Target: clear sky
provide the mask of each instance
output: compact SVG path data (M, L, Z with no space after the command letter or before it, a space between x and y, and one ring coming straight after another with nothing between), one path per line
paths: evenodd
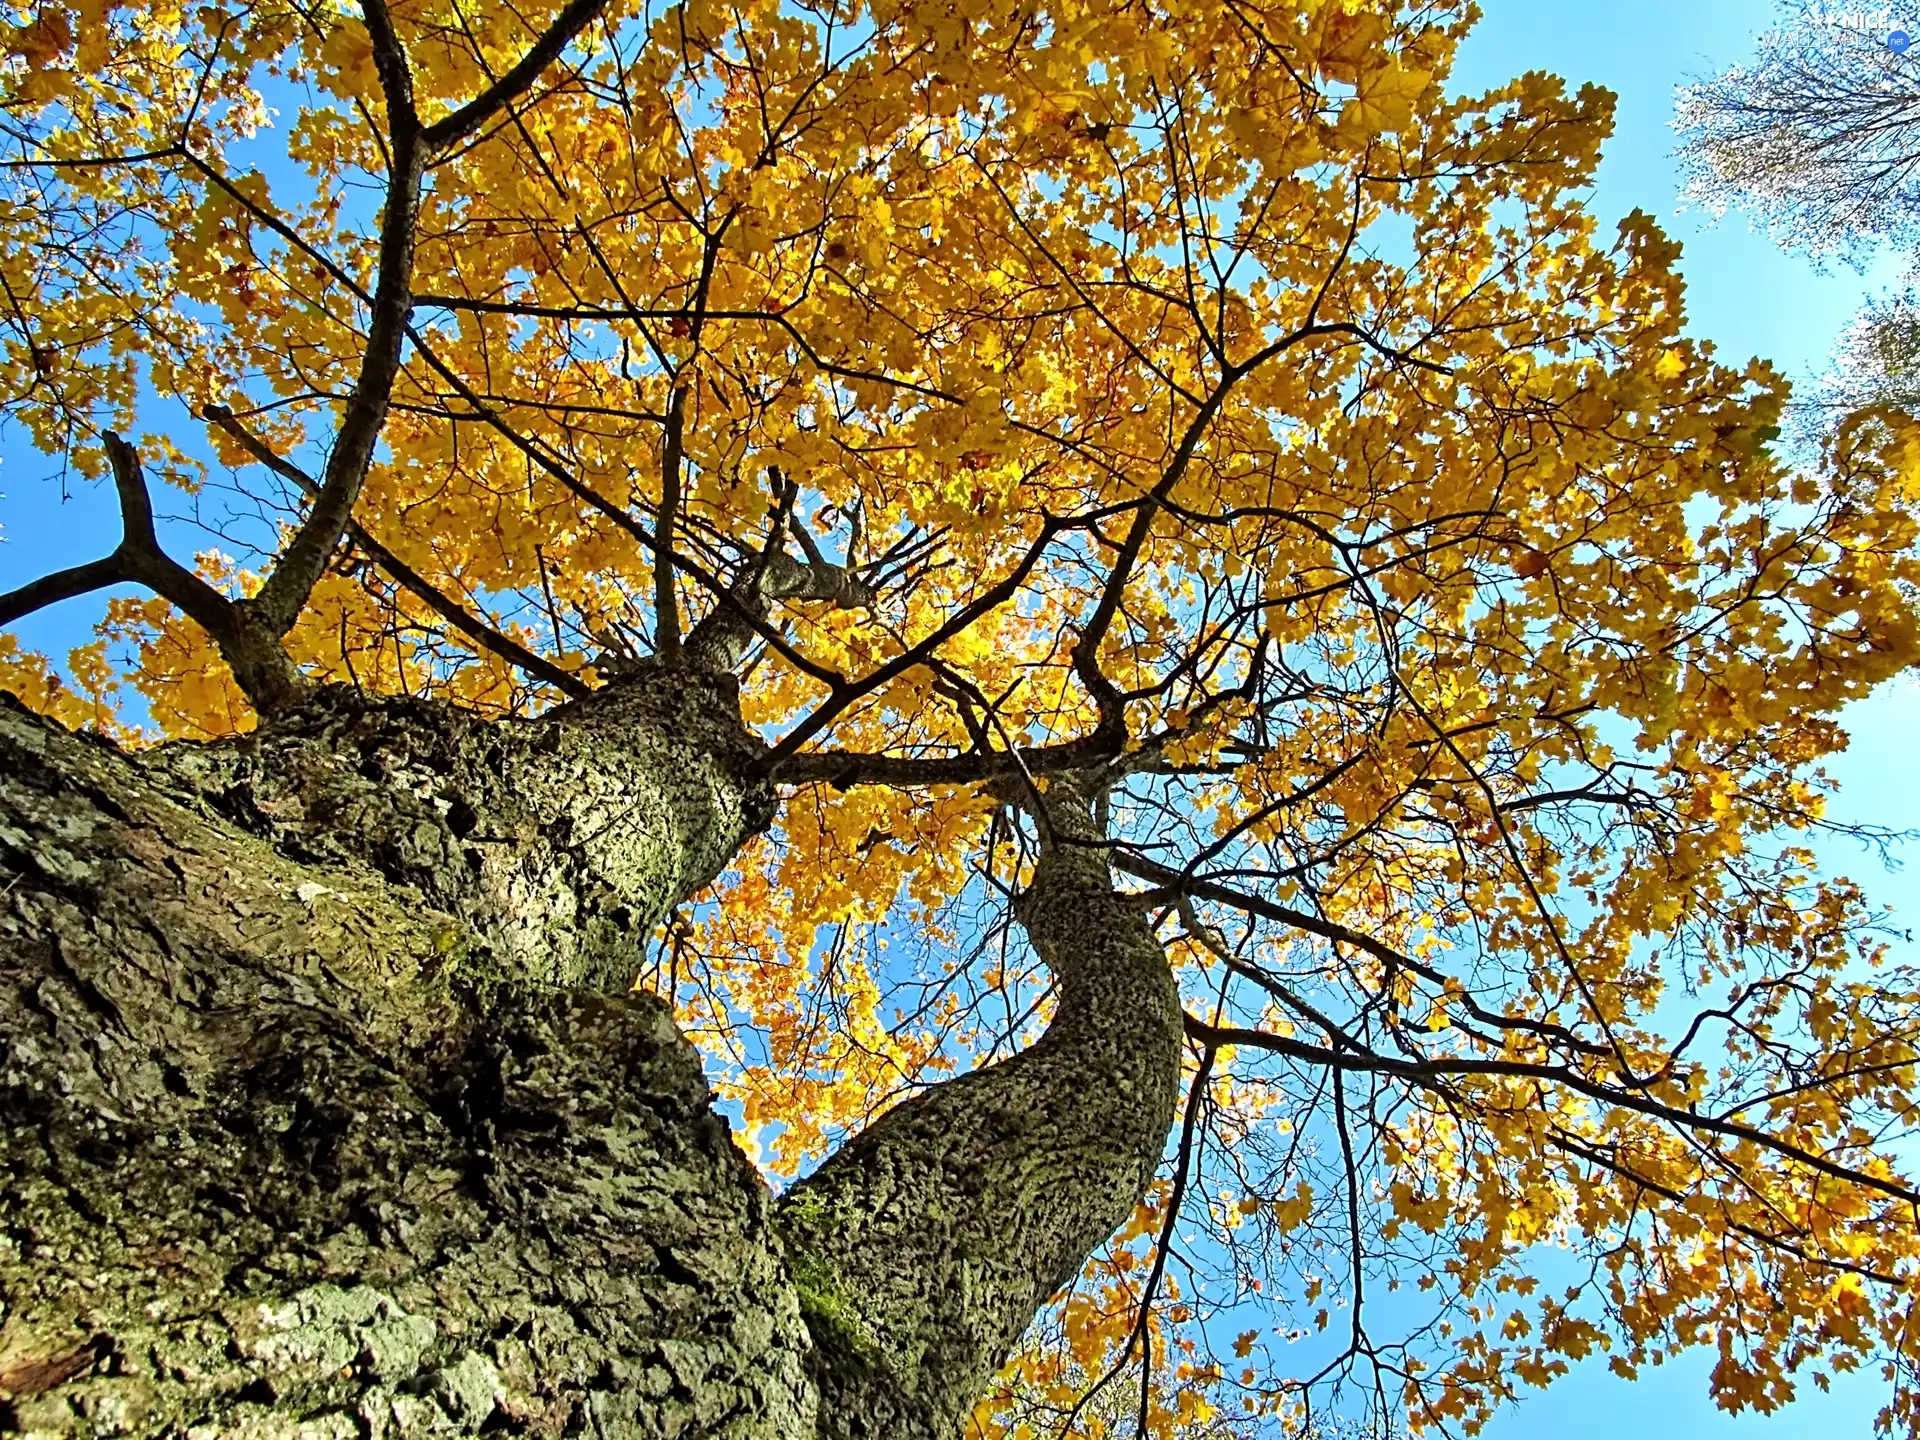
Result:
M1741 59L1773 16L1770 0L1481 0L1487 15L1468 46L1455 84L1480 89L1529 69L1552 69L1573 84L1597 80L1620 95L1619 114L1593 204L1604 220L1641 208L1660 218L1686 246L1684 263L1693 333L1714 339L1730 362L1761 354L1799 378L1815 373L1863 297L1892 283L1902 267L1891 258L1865 277L1840 266L1823 275L1802 258L1783 254L1736 215L1715 227L1702 216L1677 214L1670 122L1674 86ZM1495 1440L1682 1440L1759 1440L1867 1436L1882 1396L1878 1382L1858 1379L1823 1397L1809 1386L1803 1398L1774 1417L1722 1416L1705 1396L1712 1354L1703 1351L1627 1384L1593 1363L1498 1419L1487 1433ZM62 505L57 484L44 479L55 467L11 435L0 435L0 589L109 550L118 533L110 498L86 487ZM1844 787L1834 807L1835 818L1904 828L1920 791L1906 737L1920 728L1920 686L1903 681L1850 714L1853 747L1834 768ZM1920 882L1886 870L1855 848L1827 846L1828 867L1851 874L1908 916L1920 911ZM85 639L102 606L97 597L60 606L18 626L24 641L57 654ZM182 558L209 539L184 528L172 530L172 546Z
M1549 69L1573 84L1596 81L1619 95L1616 130L1606 149L1593 208L1604 221L1643 208L1685 245L1683 264L1692 332L1714 340L1729 363L1764 355L1797 379L1816 373L1864 297L1893 285L1905 267L1889 256L1864 277L1840 265L1822 275L1805 258L1784 254L1735 213L1716 225L1700 214L1679 214L1671 121L1674 86L1718 71L1751 55L1751 40L1775 21L1773 0L1481 0L1486 16L1467 44L1455 83L1463 90L1493 85L1527 69ZM1599 1360L1499 1417L1485 1433L1492 1440L1792 1440L1871 1436L1873 1416L1886 1397L1878 1377L1853 1377L1824 1396L1808 1384L1794 1404L1770 1416L1728 1416L1714 1408L1705 1391L1713 1353L1700 1350L1630 1383L1616 1379ZM1854 744L1832 769L1844 787L1829 812L1837 819L1902 828L1911 827L1920 791L1911 737L1920 726L1920 686L1906 680L1859 706L1847 717ZM1822 860L1909 916L1920 909L1920 875L1889 872L1854 846L1827 845Z

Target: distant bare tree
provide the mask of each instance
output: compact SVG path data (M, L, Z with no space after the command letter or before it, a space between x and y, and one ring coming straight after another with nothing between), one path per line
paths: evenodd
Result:
M1911 287L1920 283L1920 256L1907 275L1908 293L1897 294L1872 302L1863 310L1837 347L1832 368L1814 401L1824 408L1851 408L1862 404L1883 403L1920 413L1920 306L1911 293Z
M1841 7L1830 0L1785 0L1781 22L1760 37L1755 60L1680 92L1675 124L1685 138L1679 154L1687 177L1687 198L1718 214L1737 207L1764 223L1782 243L1819 258L1836 254L1852 258L1882 241L1920 242L1920 51L1898 54L1888 41L1901 22L1891 5Z
M1675 110L1686 199L1717 215L1738 208L1765 226L1782 245L1821 260L1837 257L1857 265L1885 244L1908 249L1920 270L1920 29L1913 14L1888 5L1842 5L1829 0L1783 0L1779 23L1760 37L1754 61L1682 90ZM1883 402L1920 406L1920 308L1898 294L1868 306L1838 346L1832 373L1816 399L1824 407ZM1915 49L1901 49L1889 40L1904 27L1915 30Z

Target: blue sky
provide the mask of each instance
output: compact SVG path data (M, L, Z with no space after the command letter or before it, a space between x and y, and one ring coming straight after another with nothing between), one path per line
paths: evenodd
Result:
M1526 69L1552 69L1573 84L1597 80L1620 95L1618 122L1601 173L1593 208L1605 220L1642 208L1659 218L1686 247L1684 263L1693 332L1714 340L1729 361L1764 355L1798 378L1815 374L1863 298L1892 284L1903 267L1891 256L1864 277L1840 265L1823 274L1803 258L1784 254L1736 215L1715 226L1703 216L1678 213L1670 125L1674 85L1740 60L1774 15L1768 0L1483 0L1486 18L1467 46L1455 83L1465 89L1497 84ZM1812 1390L1785 1411L1770 1417L1722 1415L1705 1395L1711 1354L1702 1351L1627 1384L1594 1363L1500 1418L1487 1432L1494 1440L1629 1435L1635 1440L1784 1440L1788 1437L1866 1436L1883 1397L1876 1381L1856 1379L1825 1397ZM0 439L0 590L50 569L100 555L118 538L111 497L83 484L64 505L49 475L56 466L9 434ZM1910 822L1920 790L1903 738L1920 723L1920 686L1902 681L1849 714L1853 746L1834 768L1843 783L1835 818L1898 828ZM1826 861L1908 916L1920 910L1920 883L1847 846L1827 846ZM98 596L57 607L18 626L23 641L58 654L86 638L102 607ZM173 549L183 557L209 540L182 527L172 531Z

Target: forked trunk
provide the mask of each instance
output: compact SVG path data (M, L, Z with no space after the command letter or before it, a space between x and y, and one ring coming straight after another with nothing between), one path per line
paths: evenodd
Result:
M1047 796L1052 839L1015 911L1058 984L1058 1006L1041 1040L1009 1060L933 1087L884 1114L782 1198L779 1214L808 1316L832 1364L820 1368L822 1389L837 1409L864 1418L859 1436L916 1435L923 1416L937 1437L956 1435L996 1369L1047 1298L1073 1277L1088 1254L1127 1219L1150 1181L1176 1108L1183 1016L1173 975L1138 903L1115 894L1102 836L1092 819L1094 798L1068 777L1057 777Z
M727 678L657 670L537 721L489 723L427 704L329 695L252 738L130 755L55 728L0 698L0 1429L40 1434L337 1437L496 1433L678 1437L955 1436L968 1406L1046 1296L1124 1216L1149 1177L1172 1111L1180 1013L1164 960L1136 911L1113 895L1098 845L1055 844L1020 914L1063 986L1059 1014L1044 1040L1017 1059L936 1088L884 1116L777 1207L712 1110L697 1056L656 1000L628 992L646 935L669 908L708 882L773 809Z

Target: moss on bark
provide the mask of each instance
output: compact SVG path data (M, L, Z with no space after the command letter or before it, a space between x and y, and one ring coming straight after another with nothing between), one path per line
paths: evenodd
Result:
M462 911L474 892L452 882L438 889L346 855L342 836L284 808L252 829L236 823L269 789L203 791L182 774L262 774L221 756L133 758L63 733L8 704L0 707L0 1133L0 1422L45 1435L383 1435L491 1432L786 1439L815 1434L816 1400L804 1366L812 1344L767 1221L771 1198L712 1111L697 1057L655 1000L543 985L500 963L498 937ZM392 712L304 723L393 733Z
M727 677L645 668L635 680L538 721L493 725L435 706L330 694L244 740L131 755L51 726L0 695L0 1187L0 1428L44 1436L355 1437L488 1433L791 1440L954 1440L975 1397L1038 1307L1127 1212L1151 1173L1171 1114L1180 1014L1165 961L1134 908L1114 894L1097 844L1055 843L1019 913L1063 990L1046 1038L1015 1059L934 1088L880 1118L777 1206L714 1112L697 1057L659 1002L626 991L648 929L714 874L772 809Z

